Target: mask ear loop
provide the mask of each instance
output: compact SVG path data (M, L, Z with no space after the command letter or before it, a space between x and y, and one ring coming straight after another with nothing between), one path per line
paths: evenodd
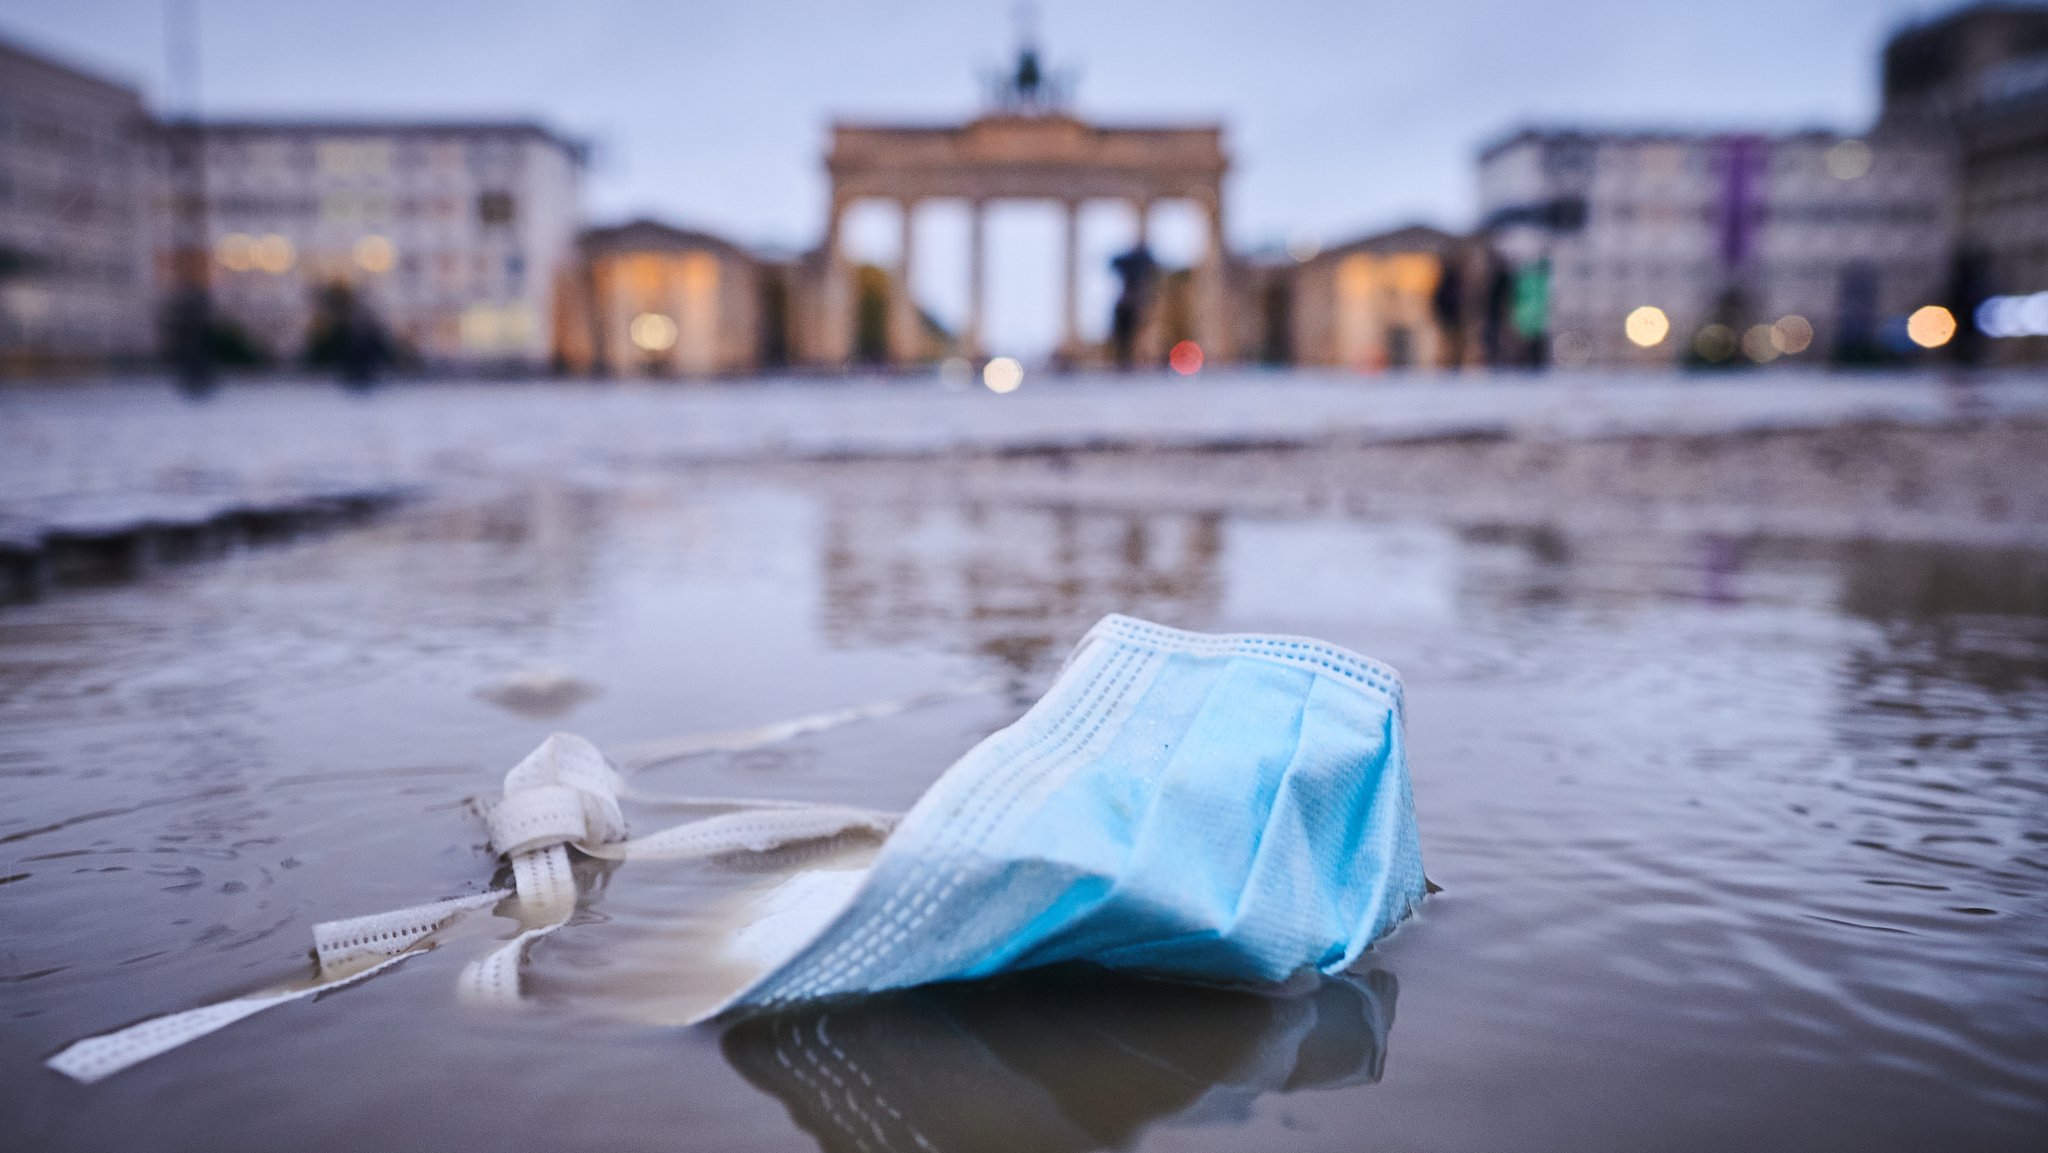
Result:
M887 837L901 814L851 807L779 800L647 795L631 788L630 777L650 767L704 754L744 751L1001 687L997 679L980 679L942 690L800 717L759 727L646 742L621 748L617 767L581 739L557 733L507 775L508 802L537 763L547 770L524 797L542 802L517 813L506 801L491 812L494 842L505 835L499 824L542 824L564 817L563 807L602 810L583 820L581 837L562 835L543 843L512 845L502 853L512 861L515 885L398 910L315 924L313 931L317 977L145 1021L127 1028L79 1040L45 1061L49 1068L88 1084L226 1027L252 1014L367 979L440 943L440 934L476 911L512 900L526 928L485 957L464 967L457 990L465 1002L504 1005L519 1001L519 967L529 944L569 924L577 898L568 849L603 859L698 859L736 853L760 853L857 831ZM638 838L626 839L622 821L607 821L620 798L657 806L726 809L721 813ZM549 758L562 761L567 768L550 767Z
M811 803L770 799L747 799L648 793L633 786L631 779L647 769L699 756L744 752L856 723L883 718L957 698L997 691L1005 684L1000 678L977 678L946 689L811 714L758 727L699 734L634 743L613 750L615 765L614 787L618 798L652 806L718 808L805 809L817 807Z

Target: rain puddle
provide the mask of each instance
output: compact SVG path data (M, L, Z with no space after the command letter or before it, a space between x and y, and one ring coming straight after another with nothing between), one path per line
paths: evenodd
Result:
M1492 521L1184 485L1211 465L1186 456L1130 462L1122 475L1027 463L953 475L949 464L702 465L588 483L524 479L443 492L350 529L0 611L0 1130L37 1149L683 1148L784 1150L2016 1148L2048 1125L2048 555L2021 549L1865 542L1576 520ZM674 1027L735 978L722 938L731 907L798 865L857 867L869 845L810 860L585 863L578 921L532 948L522 1007L494 1012L457 1002L456 971L517 928L496 919L361 985L263 1014L89 1088L38 1067L74 1038L305 975L311 923L485 889L494 869L470 802L555 728L616 747L989 680L988 690L764 748L690 758L645 773L647 790L905 806L964 749L1026 708L1086 626L1112 609L1196 629L1306 632L1375 656L1404 671L1423 854L1441 892L1349 975L1260 996L1062 969L689 1029ZM640 830L681 819L644 804L628 810Z

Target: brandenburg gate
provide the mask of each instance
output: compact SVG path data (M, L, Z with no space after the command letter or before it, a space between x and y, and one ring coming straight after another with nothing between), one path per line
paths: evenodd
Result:
M975 358L985 354L985 212L993 200L1050 200L1064 206L1064 229L1059 354L1071 362L1081 349L1077 268L1080 208L1091 199L1127 202L1136 214L1140 242L1150 249L1155 208L1161 201L1190 200L1204 216L1206 244L1190 285L1194 338L1212 360L1228 360L1222 180L1228 168L1219 125L1132 127L1087 124L1043 98L1035 57L1027 50L993 110L961 126L911 126L835 123L827 162L831 189L816 348L825 362L844 364L853 356L855 299L851 266L842 250L843 222L851 205L872 199L896 203L902 223L888 309L888 359L899 364L915 358L920 345L920 316L910 290L916 207L925 200L956 199L969 205L968 310L960 346Z

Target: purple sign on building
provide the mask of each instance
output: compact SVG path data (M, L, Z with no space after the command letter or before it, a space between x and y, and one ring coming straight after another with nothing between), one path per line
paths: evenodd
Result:
M1734 268L1744 264L1752 253L1763 215L1763 180L1769 145L1762 136L1745 135L1724 137L1716 141L1716 161L1721 180L1716 219L1718 250L1724 267Z

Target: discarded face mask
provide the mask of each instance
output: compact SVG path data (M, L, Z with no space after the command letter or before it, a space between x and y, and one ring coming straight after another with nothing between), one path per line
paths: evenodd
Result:
M958 980L1071 961L1206 982L1266 985L1306 971L1341 972L1419 903L1425 888L1404 752L1399 679L1389 668L1322 642L1285 636L1196 634L1111 615L1086 635L1050 688L1023 717L974 746L901 817L848 807L684 800L736 810L628 840L619 799L631 786L589 742L558 733L507 775L505 799L489 813L493 848L512 861L515 887L314 927L321 980L165 1017L73 1044L48 1064L90 1082L267 1007L364 978L434 944L436 935L466 913L515 898L523 932L464 970L460 987L469 1000L517 1000L519 961L529 943L566 925L576 902L567 849L613 859L716 857L863 831L888 835L869 868L802 872L761 898L732 942L757 975L702 1016ZM910 707L916 699L802 719L755 733L690 739L627 760L629 767L692 753L744 748Z

